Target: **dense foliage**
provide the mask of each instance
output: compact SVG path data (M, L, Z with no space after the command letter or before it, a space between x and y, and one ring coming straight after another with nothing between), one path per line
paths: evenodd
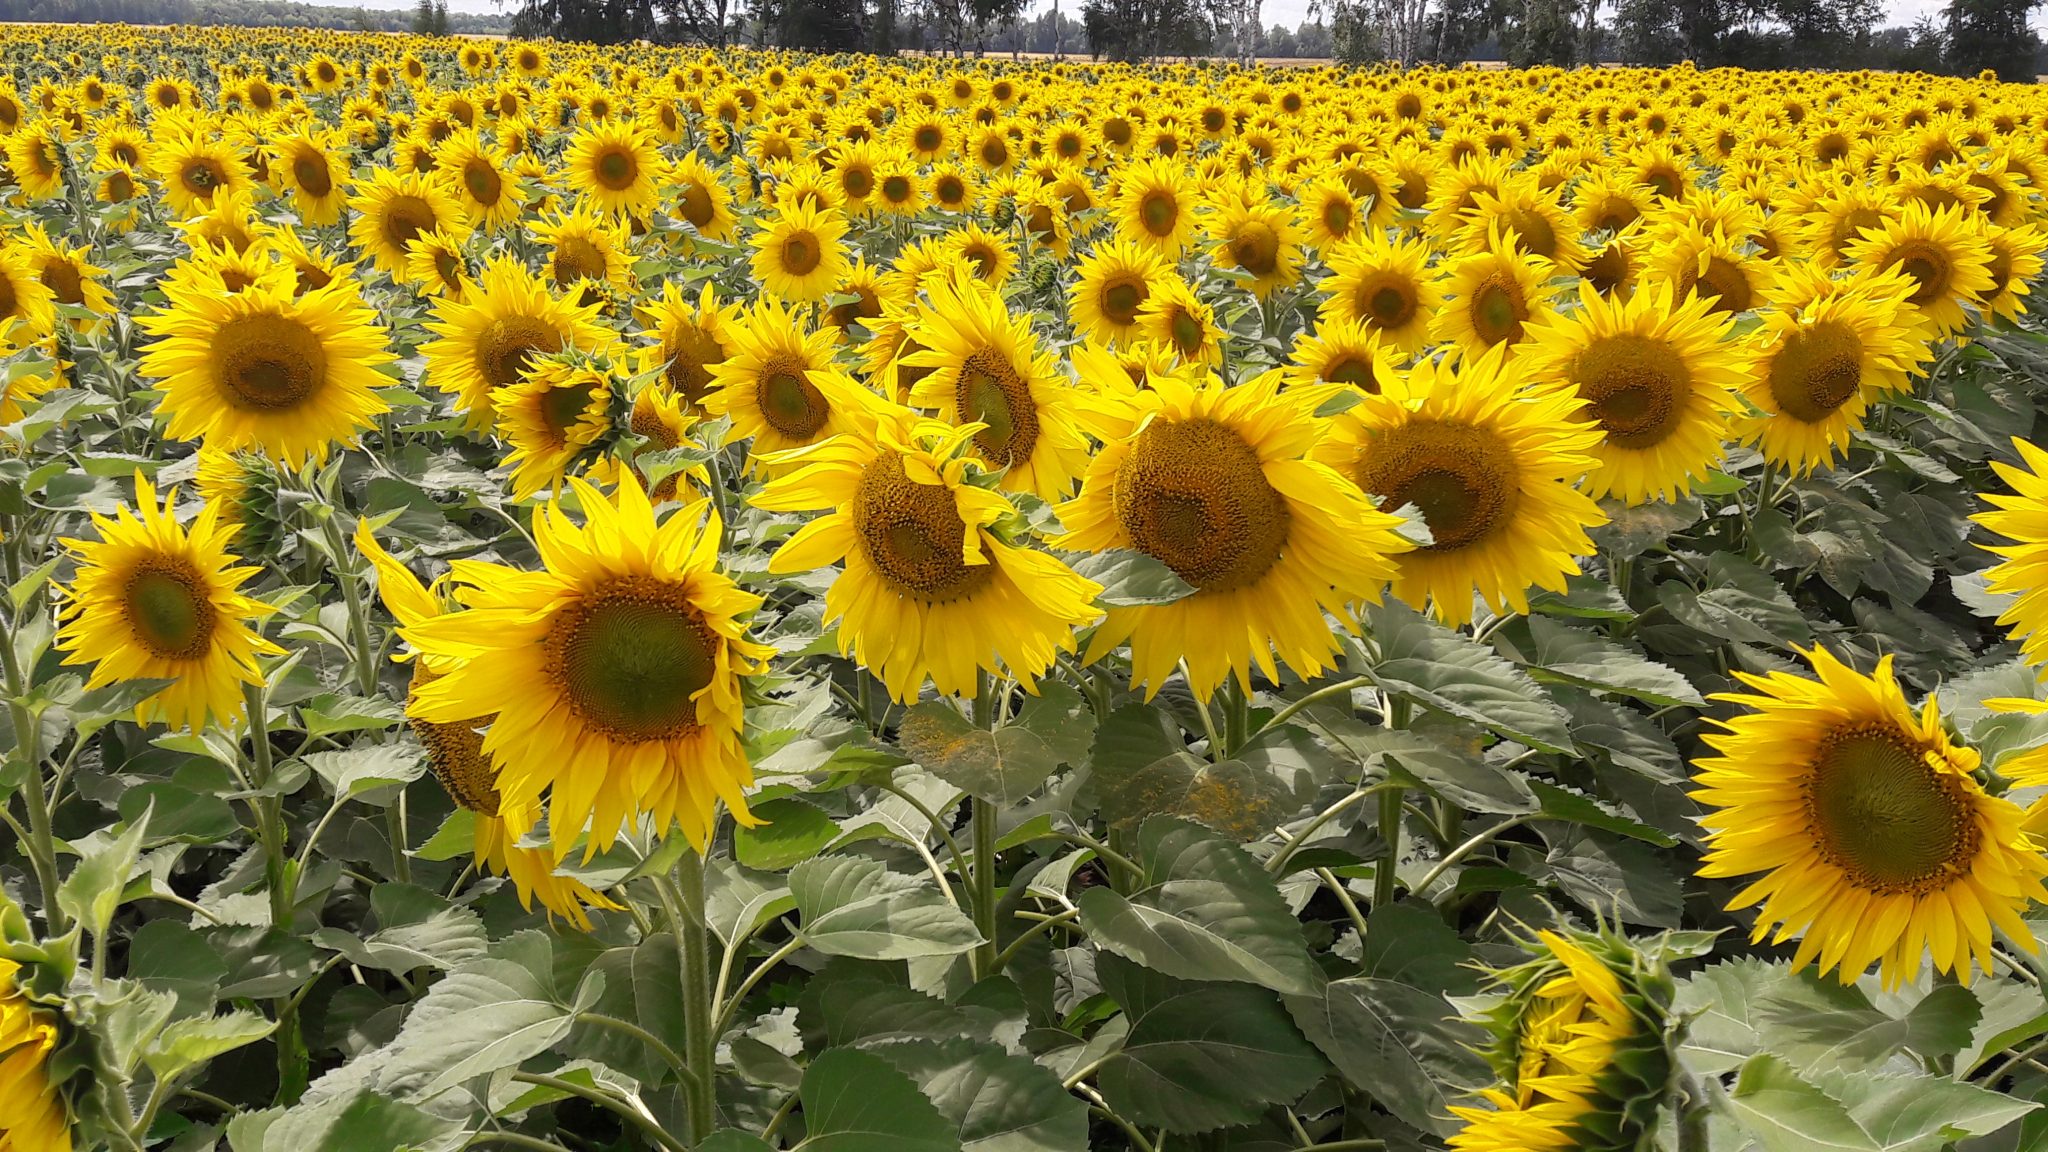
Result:
M2026 307L2043 271L2048 94L1983 78L1670 70L1406 72L1025 64L300 33L32 28L0 32L0 564L0 793L0 1148L334 1152L482 1148L836 1152L1525 1149L2004 1152L2048 1136L2048 852L2048 452L2038 446L2048 335Z

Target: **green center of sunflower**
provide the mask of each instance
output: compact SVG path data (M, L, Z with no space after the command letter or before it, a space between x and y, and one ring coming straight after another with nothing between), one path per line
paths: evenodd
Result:
M1925 760L1930 750L1889 724L1843 724L1823 738L1810 764L1804 802L1811 832L1823 856L1845 872L1857 887L1884 894L1921 894L1942 887L1968 870L1982 841L1963 777L1938 771Z
M1642 451L1663 442L1682 426L1691 389L1691 376L1682 358L1668 343L1626 332L1595 341L1580 353L1571 370L1580 397L1611 445Z
M1483 343L1490 346L1519 339L1526 315L1520 286L1507 273L1495 272L1480 283L1472 293L1469 314L1475 332Z
M685 323L677 326L663 347L668 359L665 377L672 388L688 403L693 405L699 402L710 388L712 379L708 366L722 362L726 358L724 349L711 334L697 324Z
M1952 264L1946 253L1936 245L1922 241L1909 241L1894 251L1887 266L1899 268L1916 282L1918 288L1909 298L1917 307L1932 304L1947 294L1951 277Z
M226 174L218 162L210 158L201 157L188 162L181 170L181 180L185 187L194 194L209 197L215 189L226 182Z
M607 275L607 263L604 253L593 243L583 236L562 236L557 240L552 259L553 277L558 286L566 287L580 279L605 280Z
M601 154L594 165L594 178L602 187L614 192L622 192L632 187L638 177L638 163L632 155L622 150L610 149Z
M488 208L495 207L503 196L503 180L494 166L481 157L473 157L465 163L462 172L462 181L472 199L481 206Z
M1135 322L1138 309L1149 294L1142 280L1135 278L1122 278L1108 282L1101 294L1101 312L1116 325L1127 327Z
M293 176L300 189L309 195L318 198L328 196L334 188L326 163L319 156L302 154L294 159L291 166Z
M533 353L558 349L562 342L561 334L537 317L514 315L492 321L477 342L476 364L479 372L492 388L504 387L518 382L527 368Z
M967 358L960 371L955 414L962 423L979 422L988 425L973 438L987 463L1000 468L1029 460L1039 433L1039 422L1028 384L998 349L982 348Z
M1113 506L1134 546L1168 565L1184 581L1203 591L1226 591L1252 585L1278 562L1289 535L1291 514L1285 498L1267 480L1257 454L1237 431L1211 419L1154 421L1141 432L1117 470Z
M897 593L930 603L944 603L972 595L994 577L994 564L968 565L962 556L967 529L951 491L943 485L919 484L907 478L899 452L883 451L863 471L852 511L855 529L868 560Z
M1767 380L1772 397L1782 413L1809 424L1825 421L1856 394L1861 384L1862 341L1855 331L1841 321L1829 320L1790 332L1770 361Z
M230 319L215 332L211 349L222 400L244 412L277 413L296 408L321 388L325 378L326 354L317 335L296 319L273 314L257 314Z
M409 195L399 195L392 198L384 207L382 215L382 231L386 240L395 250L403 252L408 245L421 234L435 229L439 223L431 205L422 198Z
M1325 382L1353 386L1369 394L1377 395L1381 390L1371 358L1346 353L1342 353L1327 365L1320 376Z
M806 379L804 366L793 359L781 358L766 365L757 380L756 398L762 417L769 426L786 437L796 440L808 440L823 428L829 417L829 406L823 394Z
M1411 504L1421 513L1434 541L1422 551L1443 554L1485 542L1512 521L1521 499L1519 468L1511 450L1493 431L1471 425L1439 422L1418 422L1393 429L1370 440L1357 462L1353 478L1364 491L1379 497L1381 510L1391 512Z
M1238 267L1259 277L1272 276L1277 269L1280 252L1280 237L1271 227L1260 221L1248 221L1239 228L1229 243L1230 258Z
M1418 298L1407 282L1381 277L1362 285L1357 297L1364 305L1359 310L1362 317L1381 330L1397 330L1412 321L1418 306Z
M883 198L892 204L903 204L908 202L912 196L914 185L909 177L901 174L893 174L884 178L880 185ZM942 179L937 187L941 200L945 200L946 181Z
M539 399L538 410L544 424L552 439L558 443L566 439L568 431L576 426L588 410L595 387L586 382L547 390Z
M135 638L157 658L171 660L191 660L207 655L218 616L205 592L204 581L187 560L158 555L144 561L129 578L125 591L126 615Z
M1206 335L1199 317L1184 308L1176 307L1170 316L1167 327L1170 338L1177 352L1185 359L1191 359L1200 355L1206 342Z
M1324 204L1321 215L1324 228L1330 235L1340 237L1348 235L1354 221L1354 212L1350 205L1341 200L1333 199Z
M821 253L814 236L806 231L788 236L781 245L781 260L783 269L788 275L800 277L807 275L818 267L821 261Z
M556 615L545 640L545 670L581 721L615 741L630 743L684 736L697 726L697 709L692 697L712 682L720 640L695 609L683 585L646 576L614 577Z
M1154 237L1165 238L1174 232L1180 212L1177 200L1169 191L1153 190L1145 194L1140 201L1139 210L1140 221L1145 230Z

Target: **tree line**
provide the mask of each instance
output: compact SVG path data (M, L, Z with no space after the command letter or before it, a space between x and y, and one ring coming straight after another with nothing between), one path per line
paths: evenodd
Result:
M0 21L40 23L288 27L391 32L418 31L419 12L327 6L280 0L0 0ZM511 20L507 14L449 13L441 0L439 30L444 33L473 34L503 34L510 30Z

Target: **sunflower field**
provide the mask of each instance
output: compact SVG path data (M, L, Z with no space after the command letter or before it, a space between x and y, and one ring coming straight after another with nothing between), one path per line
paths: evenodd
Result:
M2048 88L1912 75L1666 70L1368 71L836 56L273 31L0 27L0 816L0 1151L1309 1152L2017 1152L2048 1147L2048 434L2048 327L2027 306L2048 252Z

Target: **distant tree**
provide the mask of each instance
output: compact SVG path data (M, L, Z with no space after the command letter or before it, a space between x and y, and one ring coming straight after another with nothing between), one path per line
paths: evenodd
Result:
M1500 6L1500 35L1504 58L1513 66L1551 65L1570 66L1579 58L1578 0L1506 0Z
M637 39L655 39L656 22L651 0L521 0L521 6L513 18L512 33L524 37L542 37L594 43L621 43Z
M1133 61L1168 55L1194 56L1208 53L1214 42L1206 16L1191 0L1089 0L1083 10L1083 24L1090 51L1099 58Z
M2008 82L2033 82L2038 74L2036 58L2042 43L2029 27L2029 15L2043 0L1951 0L1945 12L1946 63L1950 72L1966 75L1987 71Z
M435 17L434 4L433 0L419 0L414 12L411 30L417 34L432 34Z

